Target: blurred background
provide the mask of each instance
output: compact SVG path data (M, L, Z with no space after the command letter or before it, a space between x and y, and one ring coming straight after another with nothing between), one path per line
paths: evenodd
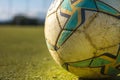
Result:
M77 80L79 79L75 76L65 71L59 66L57 65L50 55L46 46L44 35L44 24L46 13L49 7L53 0L0 0L0 80Z
M49 7L51 2L53 1L51 0L0 0L0 24L10 24L25 25L40 25L44 23L45 18L48 7Z

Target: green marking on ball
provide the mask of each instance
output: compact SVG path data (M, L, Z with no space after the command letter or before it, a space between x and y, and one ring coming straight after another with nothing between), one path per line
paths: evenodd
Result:
M111 62L107 60L100 58L95 58L91 64L90 66L92 67L96 67L103 66L107 64L110 64Z
M108 75L115 75L115 76L120 73L120 71L112 67L109 67L108 71Z
M77 27L78 21L78 11L76 11L71 17L68 22L65 26L65 29L69 30L73 30Z
M57 46L61 46L71 34L73 32L71 31L66 31L64 30L61 34L61 35L58 41Z
M84 0L82 1L76 5L76 7L85 8L86 9L90 9L97 10L95 3L95 1L93 0Z
M90 63L92 60L93 59L90 59L88 60L78 62L70 63L68 64L75 67L88 67Z
M118 11L111 7L106 4L103 3L99 1L96 1L98 7L100 11L101 11L114 15L118 16L116 15L120 15L120 13Z
M118 55L116 62L116 64L120 63L120 55Z
M67 10L72 11L71 4L69 0L64 0L64 2L62 4L62 8Z

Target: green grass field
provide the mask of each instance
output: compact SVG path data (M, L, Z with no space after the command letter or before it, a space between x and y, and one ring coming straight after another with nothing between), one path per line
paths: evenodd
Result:
M44 38L44 31L43 27L35 27L37 28L31 27L23 27L25 28L18 26L11 27L7 26L4 26L0 27L0 80L77 80L79 79L75 76L69 73L64 70L59 66L57 65L50 55L47 49L46 44Z

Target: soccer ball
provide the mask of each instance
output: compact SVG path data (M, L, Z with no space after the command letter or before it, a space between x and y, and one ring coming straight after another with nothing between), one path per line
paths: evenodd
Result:
M54 0L54 1L48 11L45 24L45 36L47 45L50 52L53 57L57 63L70 72L83 78L102 78L107 77L116 76L120 75L120 0Z

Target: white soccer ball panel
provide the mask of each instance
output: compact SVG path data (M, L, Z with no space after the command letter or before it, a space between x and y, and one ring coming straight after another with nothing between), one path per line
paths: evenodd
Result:
M48 17L47 17L45 25L46 26L45 29L45 37L48 41L50 44L55 45L56 41L61 30L57 19L56 17L56 13L53 14ZM54 24L54 25L53 26L53 24Z
M60 48L59 50L58 48L58 52L61 57L62 57L65 62L70 62L79 61L90 58L94 57L94 54L96 50L94 48L91 44L89 40L83 32L75 31L71 36Z
M48 16L53 13L57 11L57 9L60 5L63 0L54 0L49 9L48 8L47 16Z
M60 8L59 10L58 8L57 15L62 29L64 27L68 18L61 16Z
M120 42L120 34L119 36L120 32L120 20L108 15L101 13L98 14L98 15L94 20L89 26L86 30L85 33L87 33L89 35L92 42L95 46L97 49L104 48L111 46L116 45Z
M116 56L118 51L119 45L120 44L118 44L107 48L105 48L98 50L97 51L95 56L99 56L105 53L108 53L113 55Z
M85 29L89 27L89 24L93 23L92 22L96 17L96 16L98 13L94 11L85 11L85 16L86 14L85 19L85 20L84 24L80 25L77 30L82 31L87 30Z

